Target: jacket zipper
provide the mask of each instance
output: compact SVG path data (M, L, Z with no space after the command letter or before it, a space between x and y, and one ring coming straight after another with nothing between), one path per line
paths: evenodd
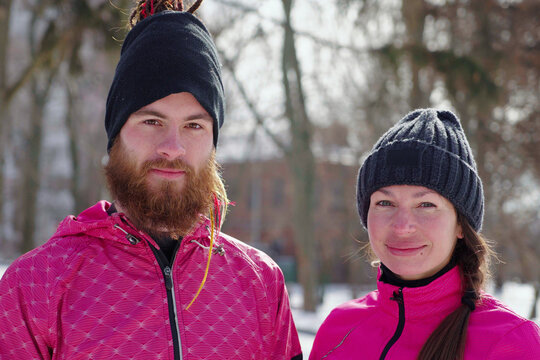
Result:
M174 356L174 360L181 360L183 359L180 333L178 323L178 314L174 290L174 285L171 266L175 260L179 245L175 248L171 263L169 265L169 261L161 251L156 249L148 240L147 242L155 256L164 276L164 280L166 288L169 314L169 318L171 329L173 342ZM117 224L114 227L124 232L126 239L133 245L137 245L140 241L138 238L124 230L122 227Z
M390 349L397 341L401 335L403 331L405 323L405 311L403 295L403 287L399 287L398 291L394 291L393 295L390 299L398 303L399 311L399 319L397 327L394 334L385 347L380 357L380 360L385 359Z
M173 340L174 356L174 360L182 360L183 356L182 353L181 340L178 322L178 313L174 290L174 284L171 266L165 256L151 244L148 243L153 252L162 271L164 278L166 288L169 313L169 318ZM177 245L171 263L173 265L179 247Z

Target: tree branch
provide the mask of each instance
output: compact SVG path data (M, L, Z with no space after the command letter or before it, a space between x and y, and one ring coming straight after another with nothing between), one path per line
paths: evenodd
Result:
M362 54L369 53L372 49L369 47L359 47L352 45L342 44L332 40L322 38L306 31L294 30L293 28L294 35L310 39L316 44L336 50L347 50L357 54ZM256 15L260 18L271 22L281 27L285 27L285 22L279 19L263 16L256 7L252 7L237 1L231 0L216 0L219 2L227 6L235 8L245 13L252 13Z
M249 110L253 116L256 121L257 126L260 126L276 145L282 151L286 154L290 152L289 148L276 134L272 133L266 125L263 117L257 109L254 103L250 99L243 85L236 75L232 62L227 59L224 54L220 50L220 56L224 65L224 67L228 69L231 76Z
M72 31L64 31L62 36L58 39L54 45L48 48L41 51L33 58L31 63L23 70L18 80L13 83L12 85L7 87L3 95L3 104L8 104L12 99L19 89L23 87L31 77L35 70L51 58L51 57L56 49L65 47L72 35Z

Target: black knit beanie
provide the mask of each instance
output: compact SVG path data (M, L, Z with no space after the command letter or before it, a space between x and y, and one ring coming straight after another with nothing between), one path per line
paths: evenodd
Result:
M149 104L174 93L187 92L192 94L213 119L213 143L217 145L219 130L224 120L224 92L221 76L221 70L217 50L209 32L199 19L189 12L165 11L144 19L131 29L123 44L120 58L107 100L105 122L108 139L107 151L109 152L117 135L131 114Z
M484 206L483 190L471 149L458 119L452 112L432 109L420 109L411 112L385 133L378 141L360 168L358 176L357 199L358 211L363 224L367 229L367 218L371 194L380 188L393 185L414 185L423 186L434 190L449 200L461 214L467 218L471 226L478 232L482 226Z

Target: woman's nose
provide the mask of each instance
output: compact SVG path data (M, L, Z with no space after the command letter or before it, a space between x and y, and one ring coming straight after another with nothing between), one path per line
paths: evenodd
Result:
M416 231L416 226L413 214L407 209L402 208L398 208L395 213L392 220L392 227L395 233L401 235L405 235L413 233Z

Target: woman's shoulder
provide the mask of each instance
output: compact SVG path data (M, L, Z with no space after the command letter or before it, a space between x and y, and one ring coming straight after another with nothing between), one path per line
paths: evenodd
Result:
M531 321L518 314L501 301L489 294L483 293L476 310L472 313L471 320L472 321L478 320L485 324L497 324L499 323L504 324L509 327L513 327L521 325L522 323Z
M346 339L355 338L362 335L364 331L368 331L373 323L373 319L377 317L377 299L379 295L377 291L373 291L362 297L347 301L334 308L326 318L318 330L313 346L310 359L320 359L323 355L327 354L335 348L342 345Z
M484 293L481 300L476 309L471 315L468 330L472 342L480 346L482 353L489 353L491 359L539 358L534 356L540 356L540 328L532 321L518 314L505 304L492 296ZM531 357L527 356L535 355Z
M372 291L364 296L344 302L333 309L327 317L324 322L327 327L329 325L334 326L337 324L350 324L356 322L365 317L370 315L376 308L379 294L378 291Z

